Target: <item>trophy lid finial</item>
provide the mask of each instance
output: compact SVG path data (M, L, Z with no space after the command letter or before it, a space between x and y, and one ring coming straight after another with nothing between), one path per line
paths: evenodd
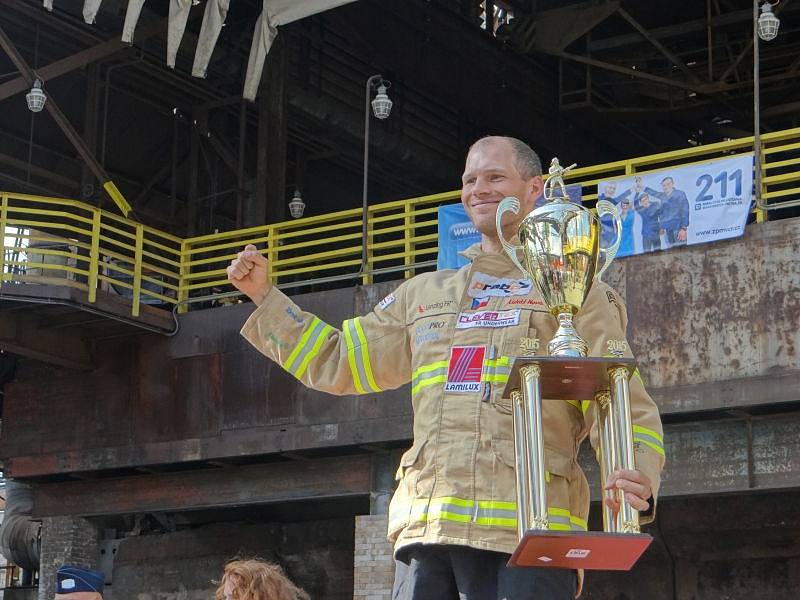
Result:
M577 166L575 163L565 168L560 165L560 161L557 157L553 157L550 164L548 171L549 176L546 182L544 193L545 200L550 201L561 199L568 200L569 198L563 178L565 173ZM556 187L560 193L559 197L555 195Z

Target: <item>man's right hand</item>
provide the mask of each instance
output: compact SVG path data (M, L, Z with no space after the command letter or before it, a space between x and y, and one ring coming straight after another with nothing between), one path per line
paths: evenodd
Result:
M240 291L250 298L259 307L272 287L272 283L268 280L268 260L260 254L254 245L248 244L243 251L238 253L236 259L232 260L230 265L227 269L228 280Z

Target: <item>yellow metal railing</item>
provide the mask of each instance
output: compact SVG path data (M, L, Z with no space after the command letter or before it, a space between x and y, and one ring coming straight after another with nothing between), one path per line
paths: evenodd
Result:
M141 303L175 303L181 286L180 275L182 239L77 201L3 192L0 214L0 230L4 234L3 251L0 260L0 280L4 285L30 283L73 287L87 292L89 302L95 302L98 288L131 298L131 315L138 317Z
M182 239L77 201L7 193L0 194L0 232L5 232L0 272L4 286L16 283L35 283L71 286L88 292L88 302L95 302L97 288L130 297L133 315L138 316L141 303L182 304L191 299L229 291L225 268L243 246L252 242L269 259L271 280L286 287L348 279L368 284L376 274L395 272L409 278L418 269L434 265L438 251L437 214L438 206L459 200L459 190L370 206L368 219L367 264L361 269L362 234L361 209L353 209L285 222ZM753 151L751 137L575 169L568 173L567 184L581 183L584 201L591 203L597 198L597 184L605 180L682 165L697 163ZM770 206L788 201L794 206L800 203L800 127L762 135L762 201ZM764 220L766 211L755 209L757 220Z

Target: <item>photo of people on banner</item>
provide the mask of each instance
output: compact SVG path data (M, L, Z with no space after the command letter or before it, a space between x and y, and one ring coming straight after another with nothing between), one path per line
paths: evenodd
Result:
M675 247L737 237L743 234L752 199L753 161L752 153L739 156L601 182L598 185L598 198L613 202L619 208L622 222L622 237L617 256L622 257ZM601 246L608 247L614 240L613 221L609 216L602 219Z
M438 240L439 248L437 260L437 269L456 269L470 262L459 254L475 243L480 242L481 236L469 219L461 203L457 203L438 207ZM567 194L572 202L580 204L582 197L582 189L580 184L566 186ZM540 196L535 202L534 209L545 204L544 196Z

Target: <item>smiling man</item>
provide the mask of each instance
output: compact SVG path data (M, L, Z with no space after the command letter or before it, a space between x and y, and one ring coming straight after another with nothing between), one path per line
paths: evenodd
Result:
M517 544L513 429L510 402L502 396L513 356L553 337L557 326L526 274L519 271L504 252L494 225L499 202L507 196L517 197L521 206L520 214L505 213L503 229L510 240L544 188L539 158L526 144L512 137L486 137L472 145L466 160L461 201L483 239L464 253L472 262L459 269L424 273L402 283L367 315L346 320L339 330L300 308L267 281L267 260L250 245L228 267L229 281L258 305L241 332L258 349L309 387L335 394L374 394L409 383L414 414L414 445L401 457L396 477L398 485L390 505L388 538L394 543L396 566L393 600L570 600L581 586L575 571L543 568L506 568L506 563ZM589 506L589 486L577 462L578 447L587 436L597 445L594 410L583 411L581 402L544 402L543 415L549 522L553 530L585 530ZM630 381L638 471L614 471L605 485L621 490L645 523L652 519L664 456L661 425L656 406L644 390L640 377ZM623 302L610 287L597 279L574 326L590 346L589 355L603 356L610 340L624 340L627 318Z

